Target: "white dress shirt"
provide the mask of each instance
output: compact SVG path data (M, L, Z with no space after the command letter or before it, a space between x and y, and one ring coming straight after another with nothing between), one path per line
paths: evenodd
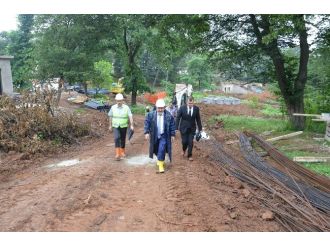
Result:
M160 137L164 132L164 113L160 115L160 114L157 113L157 126L158 134L158 138L160 138Z

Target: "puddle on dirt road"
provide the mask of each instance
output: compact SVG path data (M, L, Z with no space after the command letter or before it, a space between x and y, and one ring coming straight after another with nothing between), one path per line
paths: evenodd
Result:
M128 165L137 166L151 165L155 164L156 160L154 159L149 158L149 156L147 155L138 155L140 156L135 156L127 158L125 161Z
M136 166L152 165L152 166L156 164L157 159L154 155L154 158L152 159L147 155L138 155L140 156L127 157L129 158L125 159L125 163L129 165ZM168 162L168 160L166 156L165 162Z
M54 168L65 167L72 166L76 165L81 162L80 160L76 159L71 159L73 160L68 160L62 161L58 163L54 164L51 164L44 167L50 168Z

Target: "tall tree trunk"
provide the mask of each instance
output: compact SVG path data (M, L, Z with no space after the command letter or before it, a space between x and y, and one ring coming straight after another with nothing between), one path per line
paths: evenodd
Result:
M263 44L263 38L271 33L271 28L269 18L267 15L262 15L260 24L259 25L254 15L250 15L251 20L257 39L257 43L273 61L274 67L280 90L285 102L289 116L289 118L294 128L300 130L304 129L305 125L305 118L300 116L293 116L293 113L304 113L304 90L307 79L307 67L309 56L309 46L307 42L307 32L303 15L294 15L293 21L295 28L299 34L300 50L299 69L295 81L289 81L286 71L285 66L284 58L278 46L278 40L275 38L267 44Z
M132 92L131 97L131 105L136 105L137 91L137 85L138 81L137 76L137 69L138 71L137 65L136 65L134 60L134 56L129 56L129 67Z
M155 88L156 80L157 82L159 72L159 68L157 68L155 77L153 83L153 90Z
M131 105L136 105L137 101L136 102L137 96L137 81L136 77L133 77L132 86L132 92L131 101Z
M132 91L131 100L131 105L136 105L137 92L138 86L138 71L139 69L135 62L135 58L141 46L141 42L131 43L133 42L128 42L127 37L127 30L128 29L124 28L123 39L124 37L124 44L126 49L128 60L128 67L129 72Z
M289 104L287 106L290 122L292 123L295 129L299 130L303 130L305 126L305 118L302 116L293 116L293 113L304 113L304 101L303 97L298 97L300 98L297 98Z
M87 95L87 82L83 82L83 84L85 95Z
M113 67L114 72L114 76L116 80L117 80L122 77L123 77L122 70L122 65L120 56L118 52L116 52L115 55Z
M61 76L58 82L58 88L56 102L56 107L60 106L59 105L60 99L61 99L61 95L64 85L64 78L65 77Z

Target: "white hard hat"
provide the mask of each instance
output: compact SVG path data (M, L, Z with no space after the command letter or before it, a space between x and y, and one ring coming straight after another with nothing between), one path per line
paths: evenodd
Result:
M123 100L124 98L122 94L121 93L118 93L117 95L116 93L115 100Z
M165 103L164 99L158 99L156 102L156 107L165 107Z

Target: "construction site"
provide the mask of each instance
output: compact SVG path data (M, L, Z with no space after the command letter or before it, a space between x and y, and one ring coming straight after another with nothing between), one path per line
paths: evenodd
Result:
M34 11L30 3L28 11L16 11L13 16L14 29L0 28L0 232L11 245L20 240L19 246L38 245L42 237L48 236L42 246L82 245L89 246L118 243L131 246L207 246L210 240L214 244L248 246L275 245L309 246L330 242L330 14L302 14L307 9L288 15L287 4L246 2L251 11L232 11L244 5L233 2L234 8L226 12L223 3L217 9L213 3L202 3L190 11L191 3L180 2L183 11L165 11L169 3L154 2L159 10L151 10L152 2L131 1L141 7L142 14L124 10L133 5L124 1L117 1L106 6L105 1L79 13L79 4L62 4L50 11ZM284 9L283 14L253 14L256 7L265 5ZM6 15L0 15L0 24L10 23ZM114 11L116 3L125 5L118 11ZM170 244L173 236L181 237L182 243L176 239Z
M45 137L34 133L28 143L14 138L4 143L5 137L14 125L23 131L24 126L18 126L24 122L29 131L33 131L33 113L42 116L45 108L25 104L25 121L20 122L24 115L14 114L21 109L11 105L8 98L3 97L1 104L1 125L2 147L0 165L0 231L50 231L159 232L226 232L275 232L298 231L309 232L330 231L330 180L328 176L317 173L292 160L279 151L278 147L285 144L291 148L312 150L320 156L329 154L329 146L320 145L317 141L301 145L300 135L274 142L269 140L272 135L271 131L260 134L237 129L232 131L226 129L225 122L218 118L214 121L209 121L215 116L238 116L261 117L261 112L247 104L219 104L200 101L196 103L200 108L203 126L209 137L195 142L193 163L181 155L181 140L178 134L173 144L173 155L172 162L167 161L165 173L161 174L156 173L155 162L148 157L148 144L143 135L145 113L134 114L135 135L127 146L127 157L117 162L114 158L114 141L112 135L108 130L108 117L105 111L72 102L69 98L76 97L76 93L63 92L59 105L54 111L54 115L61 120L53 127L58 129L58 135L67 138L67 145L55 146L56 141L48 142ZM74 132L75 121L89 125L88 129L82 129ZM138 105L144 108L147 104L146 97L138 96ZM47 118L41 122L47 126ZM65 125L64 121L69 121L70 125ZM75 137L84 132L83 137ZM74 114L70 118L65 114Z

